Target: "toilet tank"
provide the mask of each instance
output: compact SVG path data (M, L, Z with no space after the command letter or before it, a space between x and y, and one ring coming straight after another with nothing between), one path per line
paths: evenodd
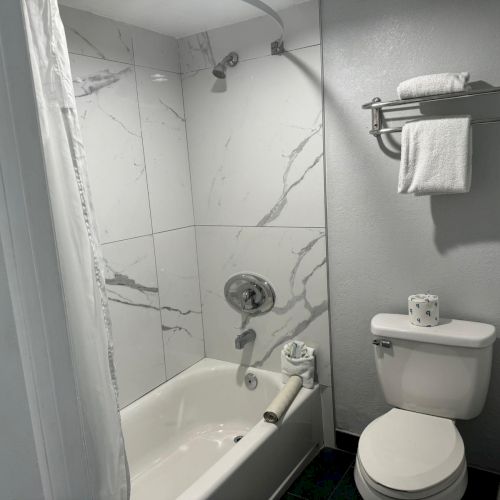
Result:
M479 415L484 405L488 389L491 369L493 345L496 337L495 327L487 324L467 321L442 319L439 325L434 327L423 327L415 326L410 323L407 315L397 314L379 314L373 317L371 324L377 373L387 402L396 407L417 412L454 419L470 419Z

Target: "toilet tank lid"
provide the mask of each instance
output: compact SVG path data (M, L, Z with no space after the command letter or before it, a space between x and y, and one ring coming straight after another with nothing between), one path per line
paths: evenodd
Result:
M384 313L373 316L371 323L371 330L374 335L390 338L407 340L452 346L456 346L472 348L481 348L489 346L495 341L496 335L496 330L493 325L482 323L469 321L441 318L439 325L431 327L422 327L411 324L406 314L389 314Z

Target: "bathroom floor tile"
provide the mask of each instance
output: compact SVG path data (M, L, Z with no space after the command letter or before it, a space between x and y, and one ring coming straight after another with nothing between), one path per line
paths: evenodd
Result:
M355 484L354 475L354 467L355 466L351 465L329 498L329 500L363 500L357 489Z
M483 470L472 468L468 468L468 486L465 494L462 500L475 500L479 499L484 500L497 500L500 496L500 476Z
M355 455L344 451L328 448L323 448L290 487L290 488L280 500L363 500L356 487L354 477L354 469ZM474 468L468 468L468 487L462 500L500 500L500 475Z
M349 453L329 448L324 448L320 452L305 469L299 477L292 485L285 496L281 499L293 500L294 496L307 500L316 500L329 499L332 493L340 483L349 467L353 464L355 456Z

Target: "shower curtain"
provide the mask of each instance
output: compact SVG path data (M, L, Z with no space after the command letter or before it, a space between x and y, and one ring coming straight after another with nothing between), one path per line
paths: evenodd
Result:
M123 500L129 497L129 481L117 399L117 387L113 361L113 350L109 314L103 276L103 263L97 236L87 180L84 149L79 128L66 42L56 0L22 0L46 166L46 174L59 261L73 364L80 406L81 435L84 442L88 482L93 499Z

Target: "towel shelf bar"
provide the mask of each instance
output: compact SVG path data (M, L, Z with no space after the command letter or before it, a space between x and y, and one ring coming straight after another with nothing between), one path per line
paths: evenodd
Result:
M425 102L431 102L472 97L476 96L500 93L500 87L491 87L486 89L464 92L457 92L453 93L418 97L401 100L383 101L377 97L373 99L370 103L366 103L362 105L362 109L367 109L371 110L372 120L372 129L368 132L372 135L377 136L385 134L401 132L402 127L382 128L382 113L384 108L391 107L402 107L406 105ZM472 125L495 123L500 122L500 117L496 118L479 120L472 120Z
M369 131L370 134L375 136L392 133L397 133L402 131L402 127L395 127L391 128L385 128L373 129ZM500 118L493 118L495 119L479 120L472 120L471 123L473 125L480 125L485 124L496 123L500 122Z

